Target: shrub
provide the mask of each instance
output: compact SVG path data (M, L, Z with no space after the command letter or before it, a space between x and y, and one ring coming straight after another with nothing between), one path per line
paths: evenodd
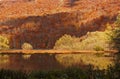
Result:
M99 46L95 46L93 49L96 51L104 51L104 48L103 48Z
M22 49L33 49L32 45L28 43L24 43L22 46Z
M0 79L27 79L27 74L23 72L19 71L4 70L3 69L1 70L0 71Z
M0 35L0 50L7 49L11 48L9 46L9 42L8 38Z
M55 49L72 49L74 44L73 40L74 42L74 38L71 36L66 34L64 35L60 38L60 39L56 41L54 48Z
M80 37L75 37L68 35L66 35L66 34L56 41L54 48L55 49L60 49L75 50L98 50L96 51L101 50L107 50L111 48L109 47L111 47L109 43L110 43L110 37L105 33L107 32L103 32L97 31L95 32L90 32L85 35L86 36Z

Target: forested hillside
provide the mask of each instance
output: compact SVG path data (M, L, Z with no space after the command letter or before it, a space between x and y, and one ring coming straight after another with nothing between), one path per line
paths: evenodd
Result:
M51 0L25 0L19 1L15 0L17 1L4 1L0 2L0 34L8 37L10 41L10 48L21 48L22 44L26 43L24 42L30 43L33 47L33 48L37 49L41 48L45 48L49 49L54 47L56 41L65 34L68 34L72 36L80 37L86 34L88 33L86 32L97 31L104 31L106 27L107 22L108 23L112 24L115 21L120 9L120 1L118 0L103 0L105 1L97 0Z

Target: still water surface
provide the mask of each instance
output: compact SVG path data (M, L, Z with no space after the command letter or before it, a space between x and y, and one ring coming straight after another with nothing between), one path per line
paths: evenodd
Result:
M112 57L105 57L103 56L99 57L95 55L81 54L34 54L30 55L16 54L9 54L1 55L0 53L0 69L4 68L5 69L20 70L32 71L33 70L47 70L62 69L67 67L74 66L84 67L84 65L92 64L98 66L102 67L103 68L108 67L106 66L113 63L112 61ZM103 60L104 58L104 62Z

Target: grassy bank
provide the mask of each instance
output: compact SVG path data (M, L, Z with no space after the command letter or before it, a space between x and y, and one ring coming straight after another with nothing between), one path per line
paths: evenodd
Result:
M48 71L38 71L28 72L30 73L26 72L17 71L5 70L0 70L0 79L119 79L120 77L120 65L116 64L118 65L113 66L115 67L109 66L108 69L104 70L95 69L95 71L92 66L90 66L86 69L74 68L68 68L64 70L60 70Z

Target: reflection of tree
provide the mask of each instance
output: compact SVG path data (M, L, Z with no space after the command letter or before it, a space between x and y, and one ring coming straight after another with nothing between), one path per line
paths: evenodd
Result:
M62 69L65 67L63 66L57 61L55 56L57 55L55 54L34 54L30 56L27 58L25 58L26 55L26 57L29 55L17 54L11 54L9 57L10 62L8 62L10 63L3 68L7 69L5 68L9 69L16 70L23 70L24 72L24 70L28 71L37 70L51 70L58 69Z

